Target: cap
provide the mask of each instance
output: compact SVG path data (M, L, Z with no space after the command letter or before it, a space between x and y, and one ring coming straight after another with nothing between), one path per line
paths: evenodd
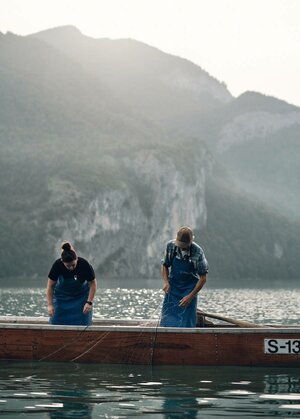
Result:
M176 239L175 242L176 246L183 248L190 247L191 244L193 240L193 231L188 227L181 227L177 233Z

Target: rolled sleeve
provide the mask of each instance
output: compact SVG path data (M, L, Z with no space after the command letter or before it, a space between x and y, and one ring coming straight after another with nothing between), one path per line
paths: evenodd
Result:
M207 274L209 269L208 263L204 254L205 253L202 253L199 258L198 261L197 272L199 276L202 276Z
M196 272L199 276L202 276L207 274L209 269L209 266L203 250L200 246L195 243L193 243L192 254L192 260L194 264Z
M171 259L172 251L174 250L173 247L174 247L172 243L173 242L168 242L165 250L163 258L161 260L161 265L166 266L168 268L170 267L172 262Z

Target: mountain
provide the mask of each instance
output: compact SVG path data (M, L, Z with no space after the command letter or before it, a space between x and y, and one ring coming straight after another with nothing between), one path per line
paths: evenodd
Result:
M118 98L130 109L137 109L160 125L161 129L168 134L167 138L194 137L203 139L218 155L220 160L231 170L240 190L245 191L262 202L299 221L300 188L296 186L300 175L300 143L298 134L300 126L300 109L281 100L254 92L247 92L234 99L224 84L219 82L198 66L186 60L163 53L157 49L130 39L124 40L93 39L83 35L73 26L43 31L33 36L60 50L111 89ZM277 196L283 196L279 203ZM264 156L268 156L267 163Z
M263 280L297 279L299 270L300 225L297 216L297 201L296 182L293 176L297 176L297 129L299 109L276 99L248 92L237 98L232 97L226 86L194 64L133 40L92 39L83 35L74 27L61 27L24 37L12 34L0 35L0 257L1 265L0 284L11 284L11 278L19 278L15 285L28 284L28 277L34 277L33 285L41 285L39 277L46 277L53 259L58 256L59 244L64 239L71 239L79 253L91 261L99 278L160 277L159 265L166 241L172 238L180 225L187 224L195 228L197 241L203 245L209 260L211 284L247 286L249 282L261 285ZM280 201L288 192L296 197L287 209ZM266 199L266 190L272 195L277 187L277 200ZM283 157L285 162L279 170L276 166ZM256 153L263 153L259 162Z
M74 26L43 31L32 36L43 41L62 52L111 89L118 98L127 104L129 109L137 109L160 124L162 129L176 135L196 135L208 111L215 110L232 100L232 96L225 85L214 78L198 66L184 59L166 54L158 49L130 39L115 40L105 39L94 39L83 35Z
M299 209L300 205L300 189L298 183L300 176L300 109L277 99L253 92L246 92L229 105L223 113L224 117L216 135L215 148L216 154L222 163L230 168L233 177L239 189L257 199L270 207L295 220L300 221Z

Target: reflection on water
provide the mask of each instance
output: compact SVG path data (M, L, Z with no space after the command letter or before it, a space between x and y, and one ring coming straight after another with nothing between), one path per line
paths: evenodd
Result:
M300 324L300 290L289 290L281 289L277 290L227 289L205 289L199 295L198 304L204 311L221 314L227 316L259 323L274 324ZM156 318L160 317L163 298L163 293L161 289L131 288L101 288L101 281L94 304L94 318ZM45 289L0 289L1 304L0 309L0 315L39 316L47 316Z
M300 369L278 369L230 367L160 367L124 365L90 365L67 363L48 363L0 362L0 415L11 417L26 416L33 413L39 418L118 418L131 417L166 418L241 417L245 418L264 417L300 417Z

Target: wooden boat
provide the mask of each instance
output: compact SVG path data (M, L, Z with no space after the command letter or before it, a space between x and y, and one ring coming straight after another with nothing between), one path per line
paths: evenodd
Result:
M156 320L95 320L92 326L60 326L48 325L48 318L0 316L0 360L60 361L67 362L136 364L171 365L204 365L261 366L300 366L300 326L294 326L287 327L281 326L263 326L245 322L235 322L242 324L226 325L213 325L209 327L183 328L169 328L159 327Z

